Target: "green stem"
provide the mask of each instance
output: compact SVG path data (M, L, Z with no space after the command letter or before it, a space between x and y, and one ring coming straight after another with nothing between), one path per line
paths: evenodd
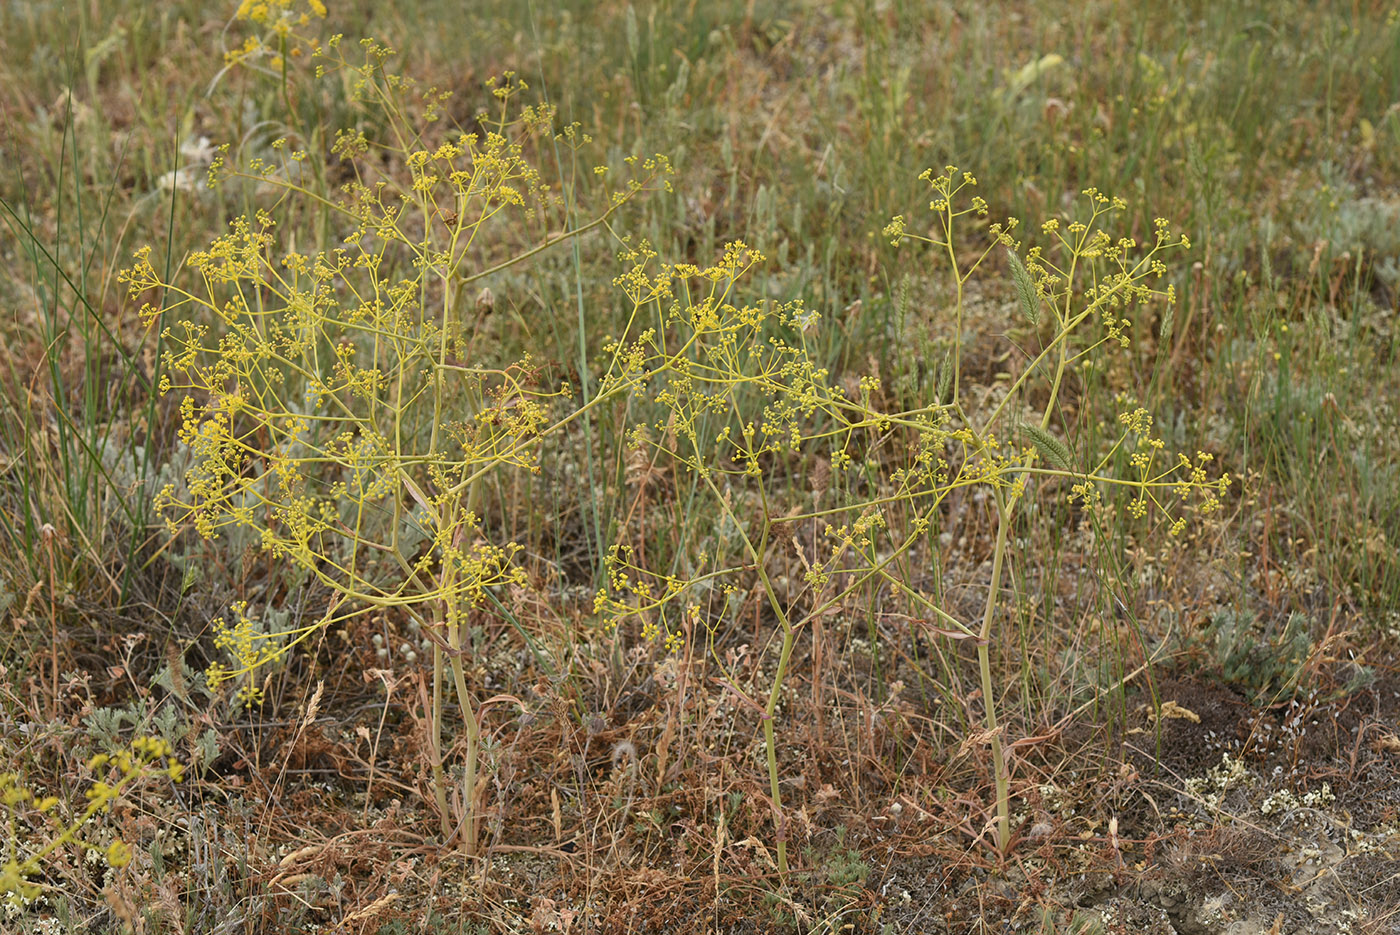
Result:
M446 780L443 766L442 745L442 708L443 650L434 643L433 654L432 705L430 713L430 727L431 737L430 748L433 794L440 818L440 829L445 840L451 835L452 827L449 818L449 810L446 795Z
M462 853L466 858L476 856L478 818L475 798L477 781L480 734L480 724L473 699L466 686L464 669L459 655L453 655L451 666L458 699L466 726L467 745L463 784L464 816L462 834ZM449 642L455 650L460 650L460 630L453 626L449 632Z
M992 571L978 643L978 659L985 713L984 720L986 730L990 736L996 789L997 829L997 848L999 853L1005 855L1010 838L1009 815L1009 779L1000 735L990 663L990 634L998 597L1011 516L1011 505L1003 503L997 494L998 528L993 560Z
M756 559L759 579L768 597L770 605L783 625L783 638L777 670L774 676L767 704L763 723L766 751L766 762L774 814L778 870L785 876L789 870L786 849L786 827L783 819L774 723L781 690L795 644L795 632L787 616L780 607L774 590L760 559Z

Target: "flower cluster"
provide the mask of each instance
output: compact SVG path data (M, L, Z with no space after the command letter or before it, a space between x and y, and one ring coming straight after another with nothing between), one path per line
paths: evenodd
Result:
M282 69L287 57L297 58L320 47L318 41L303 32L315 21L327 19L328 9L321 0L241 0L234 16L235 20L249 24L261 30L259 34L248 36L240 46L225 53L225 64Z
M336 237L318 250L284 233L270 210L256 210L232 220L226 232L189 256L183 273L167 283L143 248L121 277L148 325L164 319L161 393L179 393L179 438L194 462L181 481L165 485L155 499L173 537L187 527L210 541L230 531L309 575L349 605L341 616L395 606L421 618L453 646L467 610L482 603L490 590L524 582L512 561L520 546L486 540L476 504L484 479L502 467L536 470L539 443L570 420L557 412L573 392L567 383L552 387L529 358L501 368L472 365L485 307L469 286L562 240L555 225L570 213L530 156L555 140L582 147L585 136L576 124L555 131L553 107L518 103L527 86L512 73L487 83L498 113L479 116L477 133L425 134L446 96L389 69L392 50L374 41L362 42L363 63L350 63L337 36L316 49L319 76L335 76L364 107L381 110L391 140L410 141L395 153L404 172L386 177L380 170L381 145L358 129L337 132L330 156L344 163L350 180L335 194L304 188L297 166L320 157L275 140L270 153L230 167L221 153L210 173L221 184L239 180L324 209ZM244 677L234 701L251 705L262 696L251 676L333 618L268 633L241 603L214 625L214 645L226 656L206 672L211 686ZM673 168L664 155L629 160L616 190L604 178L597 216L568 234L596 227L637 194L664 187ZM281 51L325 7L286 0L243 0L238 19L267 28ZM530 238L531 229L543 235L534 246L503 248ZM155 293L166 297L162 308L147 300Z

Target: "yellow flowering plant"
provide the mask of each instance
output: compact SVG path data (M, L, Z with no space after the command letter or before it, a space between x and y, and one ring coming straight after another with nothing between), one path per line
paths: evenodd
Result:
M1208 456L1164 458L1145 409L1124 412L1117 441L1088 467L1051 428L1057 399L1073 366L1088 355L1129 345L1131 326L1124 309L1133 304L1161 303L1169 329L1174 289L1156 285L1168 270L1161 256L1190 246L1159 220L1150 244L1109 237L1102 224L1126 205L1091 189L1084 193L1088 219L1044 225L1050 244L1020 253L1016 220L986 225L987 242L965 268L954 245L960 218L987 216L986 202L966 195L976 179L951 167L923 175L933 189L934 232L918 233L900 216L884 229L890 241L923 240L946 254L952 269L956 342L939 376L934 401L913 410L885 410L877 377L837 383L815 358L809 339L820 317L799 302L742 301L738 281L764 258L743 243L731 243L715 266L660 263L645 243L622 253L629 268L617 281L634 305L626 333L611 342L612 365L602 385L623 381L648 403L626 440L638 464L669 461L717 506L732 539L670 542L670 571L641 561L624 528L609 557L608 585L597 593L597 610L613 628L633 620L643 641L661 640L675 652L701 621L698 595L718 586L728 595L751 581L778 626L777 660L765 694L748 705L761 716L779 870L788 869L775 724L797 633L859 590L877 583L938 620L937 634L976 641L985 720L996 779L996 845L1003 851L1009 842L1009 780L992 682L990 651L1003 572L1018 504L1033 493L1068 484L1072 500L1096 502L1105 488L1129 492L1128 515L1138 518L1153 510L1179 534L1185 505L1204 515L1218 510L1230 477L1207 475ZM964 287L985 261L999 251L1006 256L1021 308L1034 326L1048 319L1050 336L1028 365L993 402L971 407L961 368ZM950 494L973 486L988 491L997 523L990 579L981 621L962 620L923 592L899 569L928 539ZM805 501L801 486L783 480L804 465L819 465L836 477L826 502ZM770 572L777 551L792 548L806 571L800 587L777 587ZM797 523L824 527L825 549L810 555L790 532ZM1029 385L1039 377L1049 385L1045 403L1028 419ZM1129 452L1132 476L1118 477L1107 468L1120 450ZM742 697L737 678L726 671L725 682Z
M170 744L159 737L137 737L126 750L95 755L85 764L95 778L85 794L89 804L68 823L58 822L55 833L42 845L27 853L21 853L21 822L32 825L34 816L51 819L60 801L54 796L37 797L15 773L0 773L0 803L7 811L7 844L0 869L0 899L22 906L42 895L42 888L28 880L40 871L45 860L69 843L102 855L110 867L121 868L131 861L131 848L117 836L104 848L81 837L83 829L99 816L110 811L112 804L141 780L163 775L172 782L182 781L185 767L175 759Z
M335 241L315 248L298 247L298 231L281 231L271 210L257 210L233 219L228 232L188 258L183 274L166 283L143 249L122 276L133 297L159 290L167 300L141 310L147 323L166 319L161 393L180 393L180 438L194 465L156 497L173 538L188 526L206 540L234 531L326 587L334 596L318 620L267 629L241 603L215 625L215 644L228 660L208 667L210 686L240 679L237 701L256 704L262 695L252 675L319 631L369 611L392 609L409 617L432 643L431 751L434 793L444 835L452 836L442 741L444 688L451 681L465 724L463 849L475 851L480 723L462 661L466 617L491 588L524 581L512 559L519 545L487 541L477 503L483 478L503 467L534 470L539 444L623 388L611 386L586 405L572 405L569 383L546 386L539 367L527 358L505 367L476 366L473 338L485 308L475 297L480 281L602 224L638 193L666 187L671 167L664 155L629 161L629 173L590 220L559 228L574 213L535 167L529 153L541 144L580 147L588 140L575 125L556 130L549 105L515 105L527 86L511 73L489 84L496 111L477 116L483 133L431 132L447 96L387 69L393 50L365 40L362 63L348 63L335 36L316 52L317 74L340 80L356 106L383 114L388 140L372 141L362 129L342 130L330 148L349 179L334 196L304 186L296 167L318 157L281 139L245 166L232 166L224 149L210 169L211 187L233 184L276 193L284 210L299 202L324 210ZM535 244L507 250L492 230L539 231ZM290 4L250 5L250 17L283 15ZM401 165L400 173L382 171L386 154Z
M311 47L318 75L339 79L355 106L384 115L384 140L345 128L330 147L349 179L336 196L300 184L313 153L283 140L236 168L222 150L210 169L211 185L238 182L319 208L336 241L301 250L269 210L250 211L187 263L187 275L165 283L143 250L123 277L134 295L161 288L168 302L142 310L148 322L169 316L161 391L182 393L180 440L194 456L182 485L170 484L157 497L173 536L187 526L208 540L235 529L312 577L335 595L319 620L269 632L241 605L215 628L215 643L232 662L209 667L211 685L240 678L239 701L261 699L251 674L317 632L371 610L397 609L433 642L430 750L434 794L445 837L453 835L442 750L443 693L454 690L465 727L461 839L467 854L475 850L480 722L462 661L467 616L492 588L521 581L516 544L489 541L477 504L483 478L506 466L533 471L542 443L607 405L632 424L617 463L671 464L717 507L722 527L702 543L680 527L665 570L635 553L622 527L594 606L613 633L634 622L642 638L681 653L689 635L717 623L701 611L701 593L755 588L778 626L777 663L751 710L760 711L780 870L788 869L776 732L786 676L799 632L863 587L896 593L937 620L936 633L976 642L985 722L996 777L997 848L1009 843L1009 776L992 685L990 648L1012 525L1023 498L1068 486L1070 499L1095 504L1108 489L1129 493L1128 517L1164 516L1179 534L1183 507L1213 513L1230 477L1210 477L1207 456L1167 458L1145 409L1125 409L1118 441L1092 461L1054 433L1053 416L1068 374L1082 361L1131 342L1130 305L1160 303L1168 331L1175 297L1163 257L1190 244L1160 219L1148 244L1111 236L1103 226L1126 205L1089 188L1082 217L1048 220L1023 258L1017 220L985 224L986 240L966 266L958 249L961 225L989 214L971 174L926 171L933 222L926 233L899 215L883 231L892 244L922 240L946 256L951 267L955 339L932 399L914 409L889 410L877 376L835 382L810 343L821 317L798 301L743 301L742 280L764 257L736 241L711 266L662 262L647 243L627 244L616 283L632 307L624 329L607 344L595 391L576 401L568 383L548 386L529 358L501 368L473 364L474 284L558 243L600 226L638 192L669 188L666 158L628 159L629 176L584 223L542 178L528 154L543 140L576 150L588 140L575 126L556 129L552 107L514 104L527 87L512 74L490 85L497 113L478 116L483 134L431 132L447 95L388 70L392 49L364 40L362 64L349 64L336 37ZM980 621L961 620L904 574L905 561L925 548L951 493L974 487L986 490L997 523L989 586ZM1005 257L1023 314L1049 336L1017 377L973 406L963 375L964 293L969 279L993 256ZM246 4L246 18L289 38L302 21L290 1ZM838 479L823 503L778 480L802 464L820 464ZM778 587L769 571L777 553L791 548L805 567L802 582ZM509 249L492 233L507 221L541 234L532 246ZM798 522L822 529L823 545L807 552L790 533ZM1121 451L1129 457L1130 477L1109 470ZM1044 381L1043 403L1030 407L1032 381ZM729 688L748 697L714 651Z
M908 239L927 243L947 256L955 288L954 365L950 406L971 450L996 467L987 475L996 523L996 538L982 618L975 631L987 740L991 748L996 789L996 846L1003 853L1010 842L1009 779L991 674L990 647L1012 526L1031 482L1057 478L1070 482L1070 501L1095 502L1106 487L1130 493L1126 514L1138 519L1152 511L1170 521L1169 533L1178 536L1187 524L1180 510L1189 505L1201 516L1217 512L1231 475L1208 477L1206 453L1158 461L1164 441L1151 435L1152 416L1141 407L1119 415L1121 433L1108 452L1081 469L1081 458L1051 430L1057 403L1071 369L1096 353L1130 346L1132 305L1162 304L1161 338L1170 337L1176 297L1174 285L1160 285L1168 270L1164 255L1191 249L1187 235L1174 235L1166 218L1156 218L1149 243L1110 234L1104 224L1127 209L1127 203L1090 187L1082 193L1085 209L1077 219L1047 219L1039 229L1049 243L1030 247L1022 260L1017 219L987 225L987 247L965 268L955 246L959 219L988 215L987 202L971 193L977 179L949 165L940 173L927 169L921 177L931 188L932 231L926 235L909 230L904 216L896 216L884 231L895 247ZM983 262L999 246L1005 255L1020 308L1030 324L1039 328L1048 309L1049 337L994 405L984 412L969 411L961 384L964 286ZM1029 383L1035 377L1046 381L1047 400L1027 417ZM1120 449L1129 451L1133 477L1118 477L1106 469ZM998 431L1010 436L1019 429L1024 448L999 452Z
M257 31L245 38L241 45L226 52L224 58L226 67L235 65L272 70L284 74L288 59L300 58L316 51L320 46L318 39L306 31L314 21L327 19L328 9L321 0L241 0L234 14L234 21L249 24Z

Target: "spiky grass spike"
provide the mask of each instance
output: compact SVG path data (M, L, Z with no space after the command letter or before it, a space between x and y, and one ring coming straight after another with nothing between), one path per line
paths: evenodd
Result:
M1040 300L1035 283L1019 256L1013 249L1006 250L1014 284L1023 312L1032 325L1038 327L1040 320Z
M951 401L949 397L954 369L952 365L951 352L946 352L939 366L936 381L936 405L943 405Z
M1022 426L1025 435L1029 437L1034 446L1044 458L1054 466L1067 471L1072 470L1070 450L1063 442L1038 425L1029 423Z

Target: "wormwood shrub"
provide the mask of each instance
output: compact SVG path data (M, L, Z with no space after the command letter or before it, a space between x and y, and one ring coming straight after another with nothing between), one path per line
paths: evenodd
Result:
M279 629L263 626L244 602L215 623L214 645L225 654L206 673L210 687L237 681L236 701L252 705L263 697L254 673L321 630L372 610L395 609L407 615L433 644L430 752L434 793L445 837L452 834L442 740L444 689L450 679L465 725L462 843L468 854L475 848L480 706L467 685L462 659L464 621L489 588L524 580L511 560L519 545L488 541L475 503L482 478L502 467L533 469L540 442L627 387L612 384L590 402L560 405L574 396L568 383L545 387L538 367L528 358L497 368L474 365L473 336L488 303L472 284L598 225L640 192L665 187L671 168L665 157L627 160L630 174L613 190L602 167L603 205L587 223L566 224L573 208L542 178L529 153L540 144L576 149L588 141L573 125L556 131L552 107L513 104L527 86L510 74L491 84L496 110L477 117L486 132L427 134L446 96L385 68L393 51L367 40L360 64L346 62L337 36L315 52L319 74L342 81L356 107L375 113L388 128L383 142L344 128L331 146L349 180L333 195L301 183L324 173L297 171L317 154L277 140L273 158L234 168L220 155L210 172L211 186L232 184L281 193L283 210L309 203L328 215L338 243L322 249L297 249L311 238L303 231L280 231L272 211L246 213L166 282L143 249L122 277L134 297L161 291L166 301L141 309L148 325L164 320L161 392L181 394L179 438L193 461L180 482L167 484L155 499L173 537L188 526L206 540L233 531L312 577L334 595L320 618Z
M699 628L709 628L711 654L730 688L760 714L780 870L788 869L775 729L797 632L858 591L877 583L936 620L934 634L976 641L985 721L979 741L990 744L996 779L998 848L1009 842L1009 779L989 660L1001 585L1019 505L1028 497L1062 495L1089 508L1116 504L1122 523L1164 523L1173 537L1183 532L1187 512L1214 514L1230 475L1210 478L1208 454L1167 456L1146 409L1122 411L1118 437L1105 452L1080 452L1054 432L1057 401L1073 366L1090 355L1129 345L1128 305L1163 304L1163 332L1170 332L1174 289L1157 287L1167 270L1162 256L1190 245L1159 219L1148 244L1111 236L1103 226L1127 205L1089 188L1079 218L1046 220L1039 231L1046 242L1021 252L1016 219L984 226L985 245L965 267L955 244L963 218L987 216L987 203L969 193L976 179L950 167L922 175L932 188L933 230L923 234L897 216L884 231L894 244L923 240L945 255L951 268L957 339L937 378L936 398L917 410L885 411L877 378L863 377L847 389L814 359L809 342L820 317L799 302L742 301L736 282L763 257L742 243L731 244L714 268L660 263L646 244L623 252L630 269L617 280L634 305L627 331L611 344L615 362L604 382L621 381L646 400L627 440L637 463L671 463L717 506L729 533L700 538L678 524L665 560L642 561L625 529L609 557L609 585L597 594L597 611L615 626L630 622L643 639L661 639L674 650ZM963 294L969 278L996 252L1006 256L1022 311L1047 336L1029 364L1011 384L974 397L963 379ZM910 559L936 563L940 509L955 490L985 488L997 525L991 572L981 620L962 620L921 589ZM733 591L755 579L782 641L763 697L748 698L713 647L718 616L708 596ZM801 588L778 590L769 574L778 556L791 547L806 570ZM790 474L819 463L833 476L810 500ZM824 544L812 553L792 535L802 522L824 528ZM1032 383L1048 393L1033 398Z

